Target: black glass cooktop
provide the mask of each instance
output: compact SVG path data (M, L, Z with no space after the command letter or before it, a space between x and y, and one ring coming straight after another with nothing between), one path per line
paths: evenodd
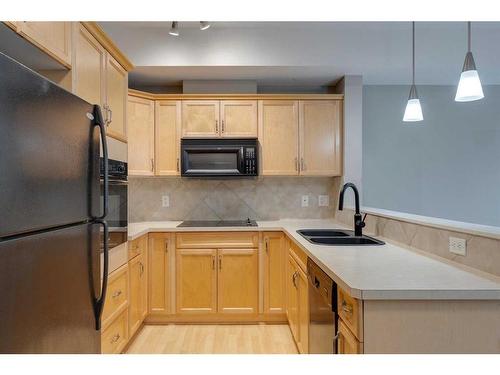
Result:
M196 221L184 221L176 227L246 227L250 226L251 227L256 227L257 225L256 220L245 219L247 220L218 220Z

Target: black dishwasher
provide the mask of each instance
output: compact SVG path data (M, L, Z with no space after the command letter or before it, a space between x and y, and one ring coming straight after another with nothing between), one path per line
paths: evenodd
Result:
M307 267L308 271L309 303L309 354L337 354L336 341L337 324L336 303L337 299L336 292L336 285L331 278L312 261L308 259Z

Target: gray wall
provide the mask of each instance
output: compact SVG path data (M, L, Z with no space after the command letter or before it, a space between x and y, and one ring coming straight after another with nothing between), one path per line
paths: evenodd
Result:
M363 90L363 181L364 185L363 204L367 206L448 219L488 225L500 226L500 86L484 86L485 99L476 102L454 103L455 86L418 86L425 121L416 123L403 123L402 119L409 90L409 86L365 86Z

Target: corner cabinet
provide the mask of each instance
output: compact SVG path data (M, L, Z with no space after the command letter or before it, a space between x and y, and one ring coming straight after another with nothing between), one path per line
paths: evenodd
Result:
M154 112L154 101L133 96L129 96L127 109L128 127L129 138L128 143L128 165L129 175L135 175L150 176L154 175L155 168L154 153L154 133L155 129Z

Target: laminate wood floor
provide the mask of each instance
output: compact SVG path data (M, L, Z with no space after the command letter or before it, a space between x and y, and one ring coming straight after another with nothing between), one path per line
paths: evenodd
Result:
M297 350L289 328L287 324L275 325L258 324L260 325L145 325L128 348L127 354L297 354Z

